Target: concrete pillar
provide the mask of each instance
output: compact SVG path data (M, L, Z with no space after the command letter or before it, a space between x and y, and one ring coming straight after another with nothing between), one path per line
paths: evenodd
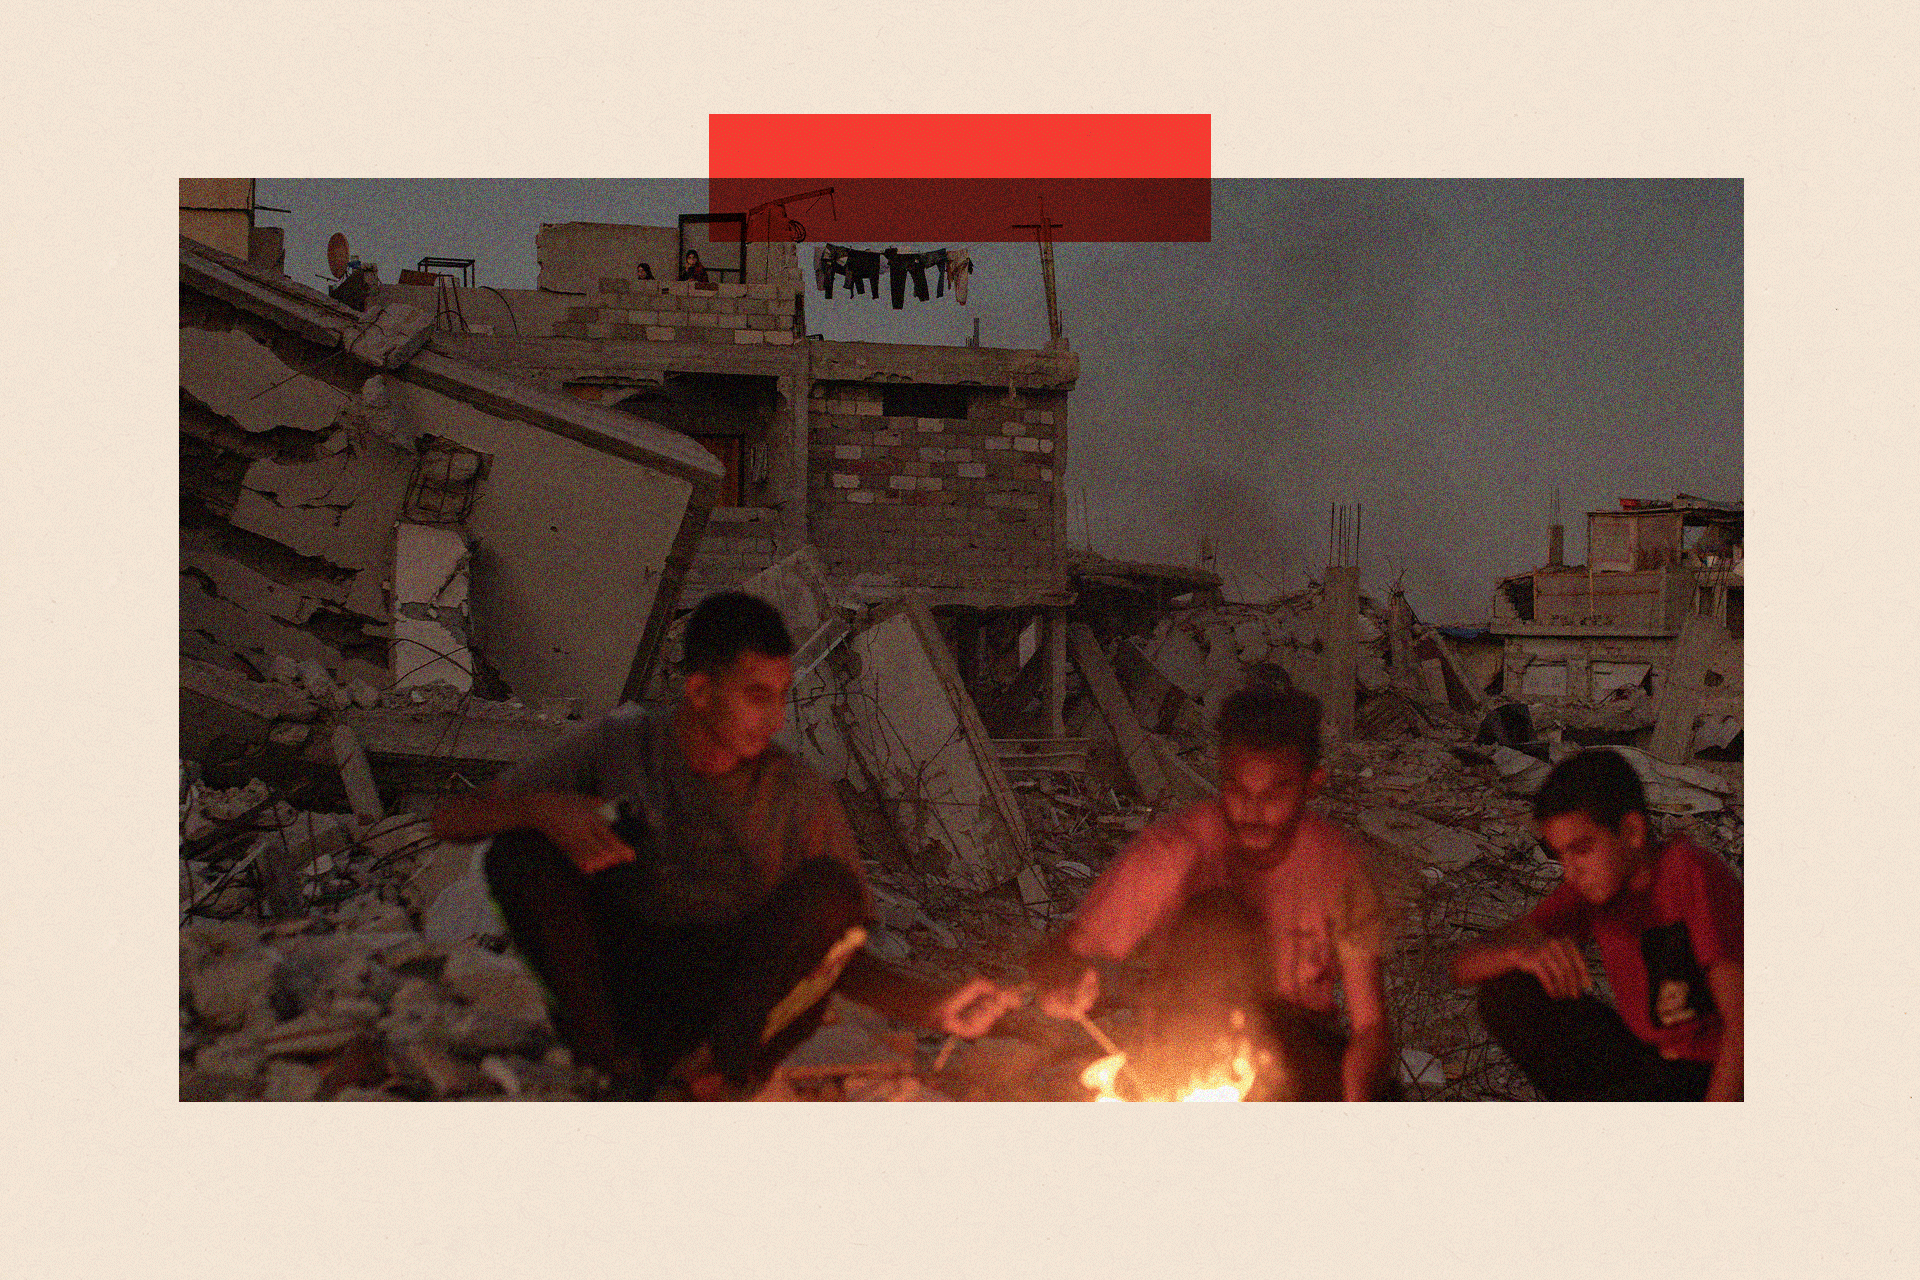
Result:
M1322 664L1323 684L1321 695L1327 736L1335 741L1352 737L1354 723L1357 650L1355 622L1359 607L1358 566L1327 566L1321 611Z
M1046 656L1046 679L1044 699L1046 736L1052 739L1060 739L1066 737L1064 713L1067 659L1067 616L1065 611L1056 609L1047 613Z
M793 345L794 365L792 373L779 379L779 392L784 399L788 429L785 442L781 510L778 522L777 548L783 556L809 543L810 537L808 502L809 418L813 382L811 371L811 343L800 341Z
M1402 593L1396 590L1390 595L1389 610L1389 672L1392 683L1398 688L1414 682L1417 678L1412 650L1412 612Z

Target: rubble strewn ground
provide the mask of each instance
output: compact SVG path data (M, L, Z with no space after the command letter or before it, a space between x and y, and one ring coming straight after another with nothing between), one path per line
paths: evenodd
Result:
M332 794L312 782L338 754L303 742L269 741L209 772L182 767L181 1092L182 1099L563 1100L595 1097L597 1081L555 1042L537 983L509 951L475 870L473 847L436 841L421 818L431 797L415 796L391 817L354 813L344 786ZM1375 733L1333 745L1320 810L1366 839L1402 924L1386 979L1408 1096L1428 1100L1523 1099L1531 1092L1479 1029L1468 995L1450 987L1445 962L1459 944L1520 912L1557 879L1530 832L1524 797L1548 762L1577 748L1556 730L1517 751L1436 699L1393 686L1378 625L1361 650L1360 721ZM882 958L936 980L977 973L1018 984L1026 952L1072 916L1097 874L1158 811L1094 764L1016 773L1009 783L1032 841L1033 864L1016 879L984 893L892 855L869 861L878 906L871 947ZM1076 1075L1098 1051L1080 1030L1021 1009L981 1042L954 1046L838 1002L834 1021L796 1055L765 1096L849 1100L1080 1098ZM1307 598L1260 606L1223 606L1163 626L1143 653L1172 653L1166 674L1196 679L1190 707L1150 719L1175 731L1162 740L1204 779L1211 769L1203 716L1214 692L1278 668L1288 678L1311 679ZM1663 830L1679 829L1741 868L1740 765L1666 766L1640 754ZM289 668L283 680L287 702L516 725L550 735L562 726L565 708L533 710L433 688L366 697L325 686L321 674ZM1123 1042L1132 1016L1130 970L1123 968L1096 1018Z

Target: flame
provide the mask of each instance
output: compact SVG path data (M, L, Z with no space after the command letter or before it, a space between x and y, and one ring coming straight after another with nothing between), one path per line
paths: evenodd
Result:
M1171 1095L1155 1094L1142 1097L1142 1101L1215 1102L1238 1102L1244 1100L1256 1077L1252 1044L1244 1033L1244 1020L1237 1009L1232 1016L1233 1035L1221 1038L1216 1045L1226 1056ZM1127 1053L1120 1052L1096 1060L1081 1072L1080 1083L1095 1095L1093 1100L1099 1102L1128 1101L1115 1088L1118 1074L1127 1064Z

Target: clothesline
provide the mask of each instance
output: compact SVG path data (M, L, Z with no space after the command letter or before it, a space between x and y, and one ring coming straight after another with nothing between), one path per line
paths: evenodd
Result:
M825 297L833 297L835 280L844 278L849 294L866 293L878 301L880 268L883 258L888 270L892 309L903 309L906 283L912 281L916 300L929 301L928 268L938 271L933 296L944 296L950 279L958 304L967 304L969 279L973 269L968 248L945 248L915 253L901 253L895 246L878 252L825 243L815 250L814 267L816 283Z

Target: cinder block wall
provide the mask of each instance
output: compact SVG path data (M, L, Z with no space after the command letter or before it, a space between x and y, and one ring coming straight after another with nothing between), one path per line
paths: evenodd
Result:
M689 607L711 592L737 587L741 582L767 568L779 557L776 539L777 526L771 512L755 512L752 519L738 518L733 510L720 509L712 513L682 589L680 605Z
M946 590L1050 590L1058 587L1063 571L1054 515L1058 492L1054 454L1066 431L1066 396L1026 392L1012 405L1002 390L973 391L967 418L886 417L880 387L828 383L815 386L809 408L809 524L814 544L835 577L863 571L895 572L904 585Z
M554 337L627 341L698 342L739 345L791 345L794 341L795 288L784 285L723 283L703 287L691 282L660 282L602 278L597 291L586 295L581 304L568 309L566 319L553 325Z

